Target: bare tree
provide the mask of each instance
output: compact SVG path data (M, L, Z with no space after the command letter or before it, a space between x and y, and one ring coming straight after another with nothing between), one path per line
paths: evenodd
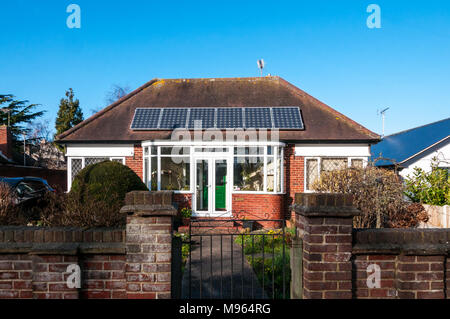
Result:
M121 98L127 95L131 90L129 86L122 86L117 84L113 84L111 87L110 92L109 90L106 94L105 101L106 106L111 104L115 102ZM102 109L100 108L93 108L95 109L91 109L92 114L94 114L100 111Z
M128 86L121 86L117 84L114 84L109 92L107 93L105 101L106 101L107 105L109 105L115 102L121 98L127 95L130 91L130 87Z

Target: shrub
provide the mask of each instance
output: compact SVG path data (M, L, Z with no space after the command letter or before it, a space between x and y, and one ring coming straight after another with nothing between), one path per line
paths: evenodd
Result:
M122 206L117 194L109 194L105 193L103 198L93 198L86 196L82 202L78 197L71 194L57 193L47 193L41 204L42 208L40 223L44 226L57 227L62 227L67 226L88 228L101 227L120 227L125 225L127 216L119 211Z
M406 185L406 189L405 193L413 202L441 206L446 205L450 205L450 180L447 171L438 167L438 163L436 159L433 159L430 172L425 172L423 169L415 167L412 176L407 177L405 181Z
M21 216L19 216L19 211L16 205L16 198L15 194L12 190L7 184L0 182L0 225L19 225L25 223L25 222Z
M406 219L404 215L409 204L404 201L404 188L401 179L392 171L369 166L365 168L351 168L326 172L321 175L320 179L312 185L312 189L321 192L341 193L352 194L354 198L354 203L356 207L362 211L362 216L355 217L354 222L354 227L359 228L404 227L415 227L420 221L418 215L410 216L408 225L405 224ZM403 219L403 223L398 221ZM409 211L413 213L416 211Z
M122 206L126 194L131 191L140 190L149 190L138 176L128 167L116 162L106 161L85 167L75 178L72 184L70 195L82 202L87 201L106 201L114 205L118 204L112 201L118 201Z

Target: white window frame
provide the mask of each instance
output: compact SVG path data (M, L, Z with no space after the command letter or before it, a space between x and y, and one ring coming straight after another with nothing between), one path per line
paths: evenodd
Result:
M307 189L307 180L308 176L307 165L308 160L317 160L318 162L318 168L317 166L318 174L319 179L321 174L322 159L326 158L341 159L347 159L347 167L350 168L351 166L351 161L355 159L364 161L363 162L363 167L366 167L368 162L368 158L366 157L341 156L336 156L331 155L327 156L305 156L304 159L304 192L307 193L311 193L314 191L312 190Z
M68 157L67 181L67 191L68 193L71 189L72 185L72 160L75 159L81 159L82 161L82 165L81 169L85 169L85 159L88 158L107 158L110 160L109 161L121 159L123 166L126 162L126 158L121 156L74 156L72 157Z
M199 156L216 156L218 154L229 161L231 169L229 171L230 181L232 182L231 189L231 194L264 194L277 195L284 194L285 190L284 181L284 150L285 144L278 142L257 142L253 143L243 142L232 143L226 142L220 144L192 142L191 143L166 141L162 142L158 141L148 141L142 143L143 153L143 161L142 165L143 181L147 176L148 183L147 187L151 186L151 178L145 170L144 160L147 158L149 162L149 171L152 172L151 157L157 157L157 190L161 190L161 157L174 157L172 155L161 155L161 147L184 147L189 148L189 154L183 155L175 155L175 157L190 157L190 184L189 190L174 190L174 194L193 194L195 185L195 159ZM263 191L238 191L234 190L234 158L240 154L234 154L234 147L253 147L255 146L264 147L264 155L249 155L254 157L259 156L264 158L264 182ZM267 189L267 157L270 156L274 158L274 190L270 192ZM280 167L281 177L280 181L281 183L280 192L277 192L277 186L278 148L282 148L280 156L281 158L281 169ZM195 152L195 148L218 148L227 149L227 151L222 153L210 152ZM267 146L273 146L273 155L267 155ZM151 154L151 147L156 147L157 151L156 155ZM149 147L149 154L145 156L145 148Z

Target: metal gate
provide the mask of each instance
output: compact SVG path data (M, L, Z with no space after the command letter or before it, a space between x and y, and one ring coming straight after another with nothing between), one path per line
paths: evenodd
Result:
M188 246L188 256L183 277L182 298L192 299L285 299L289 293L287 285L290 268L286 247L285 220L247 220L229 219L225 220L209 219L192 219L189 228L189 234L184 244ZM266 223L279 224L276 229L267 229L253 230L254 226Z

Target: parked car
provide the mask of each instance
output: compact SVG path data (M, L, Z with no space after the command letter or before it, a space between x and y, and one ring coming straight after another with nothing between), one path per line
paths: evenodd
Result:
M16 204L23 205L29 207L35 205L39 199L43 198L47 192L56 192L44 179L35 177L18 177L14 178L4 177L0 177L0 183L4 183L8 185L13 190L16 195Z

